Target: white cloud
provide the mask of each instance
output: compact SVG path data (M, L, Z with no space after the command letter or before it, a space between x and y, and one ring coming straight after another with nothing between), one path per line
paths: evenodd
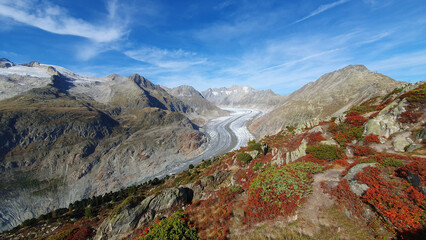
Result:
M321 13L335 7L340 5L349 1L350 0L338 0L338 1L328 4L321 5L316 9L308 15L298 20L293 23L294 24L304 21Z
M162 49L154 47L143 47L138 49L125 51L124 53L129 57L139 61L147 63L168 71L175 70L181 70L192 66L201 64L206 63L207 60L204 58L199 58L196 53L192 52L185 51L181 49L176 50L172 50Z
M90 23L82 19L73 17L68 14L67 10L51 3L44 1L40 2L36 1L21 0L9 1L4 0L0 2L0 16L6 17L18 22L36 27L46 31L58 34L80 36L91 40L95 42L110 42L121 39L127 32L126 24L116 18L117 5L115 1L109 1L108 8L110 18L109 21L105 21L100 24L96 24Z

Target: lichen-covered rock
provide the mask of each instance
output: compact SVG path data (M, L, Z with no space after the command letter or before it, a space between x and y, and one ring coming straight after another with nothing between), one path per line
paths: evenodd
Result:
M395 136L392 143L395 151L398 152L405 152L405 148L409 146L412 143L406 135L410 133L408 131L406 134L402 134Z
M276 148L273 148L272 150L272 154L274 157L272 159L271 163L280 166L278 165L283 165L285 162L284 157L283 159L283 154L281 150Z
M287 152L286 155L286 164L290 163L301 157L305 156L306 154L307 142L304 138L301 143L297 149L291 152Z

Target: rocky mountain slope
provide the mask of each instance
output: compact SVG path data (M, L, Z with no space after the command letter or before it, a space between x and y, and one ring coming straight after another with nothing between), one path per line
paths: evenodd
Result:
M115 192L72 203L67 209L59 209L26 222L11 231L2 233L0 237L7 239L163 239L167 236L179 239L284 239L342 239L423 239L425 234L426 178L426 82L420 82L400 88L396 88L380 96L376 96L350 108L334 119L296 129L290 128L262 139L258 142L250 141L246 147L207 160L181 173Z
M197 155L203 150L207 139L185 115L193 113L193 109L158 86L137 74L127 77L112 75L101 79L79 76L60 67L42 65L36 62L23 65L7 64L7 60L2 60L4 67L0 68L0 196L0 230L9 229L24 220L47 212L55 208L68 206L69 202L119 189L150 178L165 170L167 166Z
M250 108L264 110L270 110L282 104L286 98L286 96L281 96L275 93L271 90L256 90L248 86L233 86L230 88L208 89L201 94L208 100L216 105L221 107L242 108Z
M288 126L292 126L297 127L297 125L313 119L321 120L333 116L337 116L352 107L357 105L370 98L378 95L382 95L397 87L403 86L404 82L399 82L381 74L369 71L364 65L351 65L344 68L324 75L314 82L310 82L290 95L282 105L251 124L249 128L252 133L257 137L274 134Z
M221 109L203 97L199 91L190 86L184 85L172 89L165 87L163 87L168 93L184 102L194 110L198 115L193 117L204 117L203 121L213 118L215 118L229 114L228 112Z

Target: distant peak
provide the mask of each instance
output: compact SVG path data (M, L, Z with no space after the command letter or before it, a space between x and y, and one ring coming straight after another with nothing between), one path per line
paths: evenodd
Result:
M363 71L369 71L369 69L367 69L364 65L358 64L360 65L349 65L346 67L340 70L348 70Z
M8 68L14 66L15 66L15 64L9 60L5 58L1 58L0 61L0 68Z
M22 64L23 66L32 67L36 67L40 66L40 63L36 61L32 61L26 64Z
M108 79L113 80L120 77L120 75L114 73L109 75L105 78Z

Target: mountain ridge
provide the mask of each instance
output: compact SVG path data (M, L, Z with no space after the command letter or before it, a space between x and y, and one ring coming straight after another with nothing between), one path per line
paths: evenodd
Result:
M241 86L235 85L229 88L224 87L220 88L210 88L202 92L202 95L208 100L218 106L225 107L230 107L263 109L264 110L270 110L274 108L285 101L286 96L282 96L275 93L271 89L265 90L256 90L249 86Z

